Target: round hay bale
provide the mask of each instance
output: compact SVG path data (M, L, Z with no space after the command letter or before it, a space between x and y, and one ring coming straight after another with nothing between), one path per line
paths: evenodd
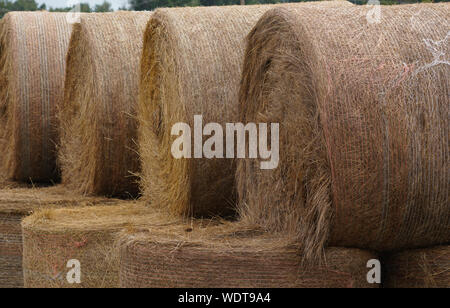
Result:
M387 257L384 261L385 265L383 277L384 277L383 286L386 288L450 288L450 246L438 246L430 248L410 250L394 254Z
M249 34L240 92L241 122L280 123L279 138L280 158L278 168L271 170L260 170L261 159L238 161L237 174L240 213L243 220L274 232L284 232L303 243L303 252L307 260L319 259L325 245L355 247L382 251L444 243L450 241L449 165L449 83L450 69L447 60L450 15L449 4L423 4L382 7L380 23L369 23L366 17L368 8L355 6L332 8L321 7L277 8L266 13Z
M156 226L169 221L160 218L161 215L138 203L122 201L120 205L107 207L99 206L84 208L59 209L53 210L41 210L23 220L22 224L23 234L23 254L24 282L26 288L114 288L119 286L119 264L118 255L114 247L116 233L124 228L131 229L153 224ZM70 284L66 277L70 270L67 265L70 260L79 260L81 268L81 284Z
M65 66L65 55L67 50L71 28L67 22L65 14L41 12L12 12L5 15L0 22L0 146L2 153L0 160L0 177L21 181L46 182L57 181L59 177L59 172L57 167L55 145L58 135L58 127L56 119L56 108L63 100Z
M90 206L98 204L107 205L117 204L118 200L101 198L85 197L75 194L59 186L55 187L43 188L36 189L24 188L0 189L0 288L15 287L23 287L22 254L22 234L21 221L25 217L40 209L51 209L72 206Z
M192 158L175 159L171 151L174 140L178 137L171 134L174 124L182 122L188 124L194 137L194 116L201 115L203 123L217 123L221 124L238 122L238 93L245 37L262 14L273 6L256 6L209 7L158 9L149 22L145 32L143 56L141 62L141 75L139 99L139 145L142 165L141 186L144 196L152 205L169 209L171 214L180 215L208 216L229 213L235 207L234 169L233 159L216 158L197 158L193 145L191 151ZM342 6L349 2L323 2L325 3L289 4L293 6Z
M372 253L357 249L331 248L326 251L325 256L327 261L325 266L306 269L301 264L297 248L287 246L283 238L279 238L250 229L242 228L238 224L226 223L214 226L206 221L199 223L173 225L156 230L152 229L132 234L124 232L118 241L120 248L120 279L121 287L132 288L158 288L162 287L173 288L245 288L352 287L378 287L367 282L367 262L375 257Z
M115 13L87 14L81 16L80 23L75 25L71 38L67 58L67 69L64 102L58 112L61 125L61 145L59 156L62 172L62 182L68 187L84 194L92 194L122 197L134 197L138 195L138 187L136 174L139 170L139 159L135 149L137 124L136 113L136 104L138 93L139 63L142 51L142 40L145 26L151 14L150 12L119 12Z

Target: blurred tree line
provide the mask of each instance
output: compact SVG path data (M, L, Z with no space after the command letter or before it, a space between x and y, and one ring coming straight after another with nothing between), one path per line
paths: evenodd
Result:
M166 7L189 6L217 6L226 5L249 4L265 4L285 2L294 2L315 1L319 0L129 0L130 9L135 10L152 10L159 7ZM407 3L430 2L442 2L450 0L380 0L381 4L396 4ZM351 2L358 4L367 4L369 0L348 0Z
M35 0L14 0L16 1L8 0L0 0L0 18L10 11L35 11L46 10L52 12L65 12L69 11L73 9L73 7L58 8L48 7L44 4L39 5ZM92 7L87 3L81 3L80 8L81 12L108 12L112 11L112 6L108 1L104 1L102 4L96 5Z
M153 10L159 7L170 7L193 6L217 6L228 5L251 4L266 4L284 2L301 2L306 0L291 0L287 1L277 0L129 0L130 9L135 10Z
M286 2L302 2L308 0L128 0L129 5L119 9L124 10L153 10L159 7L170 7L193 6L217 6L226 5L249 4L264 4ZM73 7L58 8L48 7L44 4L40 5L34 0L0 0L0 18L4 16L7 12L14 11L28 11L47 10L53 12L63 12L70 11ZM80 8L81 12L107 12L112 11L111 3L105 0L102 4L96 5L92 7L87 3L81 3ZM381 4L395 4L406 3L429 2L442 2L450 0L380 0ZM348 0L351 2L362 5L368 3L368 0Z

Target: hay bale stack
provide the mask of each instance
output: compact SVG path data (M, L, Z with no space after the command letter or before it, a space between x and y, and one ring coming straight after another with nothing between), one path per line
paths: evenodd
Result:
M241 215L243 220L275 232L286 232L304 244L303 251L309 260L319 259L325 245L363 248L383 251L445 243L450 240L449 165L449 85L450 67L444 61L442 51L446 55L450 15L449 4L425 4L383 7L380 23L369 24L366 18L367 8L354 6L335 8L278 8L267 12L249 34L240 93L241 122L280 123L280 161L277 169L260 170L260 160L239 160L237 178Z
M84 194L93 194L123 197L134 197L139 193L135 173L139 171L139 160L135 149L137 124L135 107L138 94L139 62L142 51L142 39L145 26L151 14L150 12L118 12L116 13L92 14L82 15L79 24L74 25L74 30L71 37L67 59L67 70L64 103L59 111L61 126L61 147L59 155L62 172L62 182L69 187Z
M386 288L450 288L450 246L446 245L428 248L405 251L391 255L385 259L385 269L383 285Z
M0 146L2 153L0 160L0 177L19 181L48 182L58 180L59 174L56 162L55 144L58 136L58 130L56 118L56 108L63 100L65 65L65 55L67 50L71 28L67 22L65 14L41 12L12 12L5 15L0 22Z
M106 207L102 206L83 208L48 210L39 211L23 220L22 225L24 246L23 259L25 288L56 288L61 287L66 288L107 288L119 286L119 262L118 255L114 247L116 233L124 228L132 229L142 227L147 224L156 226L171 222L160 218L160 214L136 202L123 202L119 205ZM81 267L81 284L70 284L66 279L68 271L67 262L73 259L79 260Z
M213 122L221 124L238 122L238 93L245 37L262 14L273 6L231 6L229 7L209 7L158 9L154 14L145 31L144 48L141 64L141 75L139 99L139 140L142 168L141 190L146 198L153 205L166 208L173 214L202 216L213 215L229 211L234 205L235 198L234 187L234 168L231 159L182 158L177 160L172 156L171 149L173 142L177 137L171 135L173 124L180 122L186 123L191 127L192 138L194 134L194 115L202 115L204 124ZM338 6L351 5L346 2L331 3L296 4L292 6ZM192 147L192 158L195 153Z
M132 234L123 233L119 241L120 251L120 277L121 287L133 288L137 287L152 288L167 287L174 288L263 288L296 287L378 287L367 283L367 262L375 257L372 253L357 249L331 248L326 251L327 265L306 270L301 264L297 248L286 246L284 239L251 229L242 228L237 224L227 223L215 225L207 221L192 223L173 225L155 230L154 228Z
M90 206L98 204L107 205L115 205L119 200L100 198L85 198L75 194L61 187L57 187L41 188L37 189L23 188L12 188L0 190L0 288L5 287L23 287L22 254L22 236L21 221L23 218L40 209L49 209L73 206Z

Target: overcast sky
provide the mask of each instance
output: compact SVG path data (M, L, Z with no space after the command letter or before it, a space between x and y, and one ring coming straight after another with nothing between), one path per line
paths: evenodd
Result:
M44 3L49 7L64 7L71 6L68 4L75 3L77 2L75 0L35 0L40 4ZM112 4L113 8L117 10L120 7L126 4L127 4L127 0L106 0ZM104 0L82 0L79 2L85 3L85 2L89 3L91 7L95 6L95 4L100 4L104 2Z

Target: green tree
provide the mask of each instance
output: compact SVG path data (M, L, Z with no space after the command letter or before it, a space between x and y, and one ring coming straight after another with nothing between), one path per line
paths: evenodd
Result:
M44 4L39 6L35 0L18 0L14 1L8 0L0 0L0 19L7 13L11 11L28 11L47 10L51 12L66 12L70 11L75 7L69 7L55 8L51 7L49 8ZM90 7L89 3L80 3L80 12L108 12L113 11L111 3L105 0L101 5L96 5L94 9Z
M49 10L51 12L68 12L74 9L76 7L74 6L72 7L54 8L51 7ZM80 3L80 12L88 13L92 12L92 9L90 7L89 3Z
M138 11L149 10L153 10L160 7L173 7L194 6L198 6L202 5L201 2L203 0L129 0L130 9Z
M102 4L98 5L95 6L95 12L109 12L113 11L111 4L110 2L104 1Z
M34 11L38 10L45 9L45 5L38 6L38 5L35 0L17 0L13 2L14 1L6 0L0 0L0 18L4 16L7 13L11 11Z
M8 1L4 0L0 0L0 18L1 18L9 11L8 8Z
M34 11L38 10L38 4L33 0L18 0L13 3L11 12L12 11Z
M93 8L90 7L89 3L80 3L80 11L85 13L96 12L108 12L113 11L112 6L108 1L104 1L103 4L97 5ZM67 12L72 10L75 6L74 7L58 8L50 8L50 10L48 11L55 12Z
M92 8L91 10L89 3L80 3L80 11L83 12L88 13L92 12Z
M140 11L147 10L153 10L158 7L167 7L169 3L169 0L130 0L129 3L132 10Z

